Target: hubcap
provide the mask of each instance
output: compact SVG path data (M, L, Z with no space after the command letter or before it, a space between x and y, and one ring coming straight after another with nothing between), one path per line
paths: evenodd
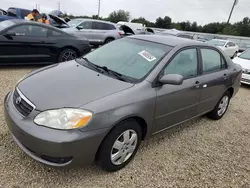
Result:
M76 59L76 54L72 51L69 51L65 52L62 56L62 61L65 62L63 61L68 61Z
M121 134L117 139L114 144L111 150L111 160L114 165L120 165L125 162L131 157L134 152L136 148L137 142L138 137L136 132L133 130L127 130Z
M218 115L221 116L224 114L228 106L229 98L228 96L224 96L220 102L218 109Z

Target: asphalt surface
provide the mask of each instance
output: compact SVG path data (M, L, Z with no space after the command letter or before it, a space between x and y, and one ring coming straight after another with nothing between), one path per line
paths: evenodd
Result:
M178 126L166 132L161 133L144 142L132 163L120 171L115 173L108 173L104 172L94 165L86 167L79 167L71 169L66 169L52 168L41 164L30 158L20 150L12 140L3 116L3 100L8 91L12 90L20 77L35 68L12 68L0 68L0 102L1 106L0 111L0 187L7 188L21 188L25 187L46 188L83 188L92 187L96 188L129 187L129 188L138 187L154 188L161 187L183 187L187 188L192 187L203 188L207 187L244 188L250 188L250 115L249 111L250 103L250 87L243 86L237 95L232 101L228 111L222 120L218 121L214 121L210 120L205 117L195 119L180 126Z

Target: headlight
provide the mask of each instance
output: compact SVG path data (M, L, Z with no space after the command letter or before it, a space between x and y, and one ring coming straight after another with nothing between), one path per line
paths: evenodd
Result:
M50 110L42 112L35 117L34 122L38 125L40 125L56 129L61 129L61 130L78 128L86 126L88 124L92 117L92 113L88 111L80 109L63 108L63 109Z

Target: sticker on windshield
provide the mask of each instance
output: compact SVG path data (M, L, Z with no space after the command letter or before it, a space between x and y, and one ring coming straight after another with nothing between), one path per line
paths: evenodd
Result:
M155 58L157 57L155 57L151 54L145 50L142 51L138 53L140 55L148 61L151 62L157 59Z

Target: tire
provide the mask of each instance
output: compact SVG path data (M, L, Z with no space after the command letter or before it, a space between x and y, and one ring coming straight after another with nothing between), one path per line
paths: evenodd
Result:
M68 48L66 49L65 49L61 52L60 53L58 58L58 62L63 62L73 60L77 58L78 56L76 51L72 49Z
M227 111L230 101L231 97L231 95L229 91L226 91L220 99L213 111L212 111L207 115L210 119L217 120L221 119ZM224 101L224 106L223 104Z
M126 166L133 158L137 152L138 149L140 145L142 138L142 133L140 125L134 120L130 119L132 120L127 120L121 123L114 127L104 140L100 147L98 154L97 159L98 164L102 167L102 169L108 172L114 172L119 170ZM127 143L125 140L126 134L128 136ZM110 158L112 158L111 154L112 155L114 156L113 160ZM115 146L115 143L118 143L117 146ZM115 148L120 148L119 150Z
M113 41L115 39L111 38L107 38L104 43L105 44L107 44Z

